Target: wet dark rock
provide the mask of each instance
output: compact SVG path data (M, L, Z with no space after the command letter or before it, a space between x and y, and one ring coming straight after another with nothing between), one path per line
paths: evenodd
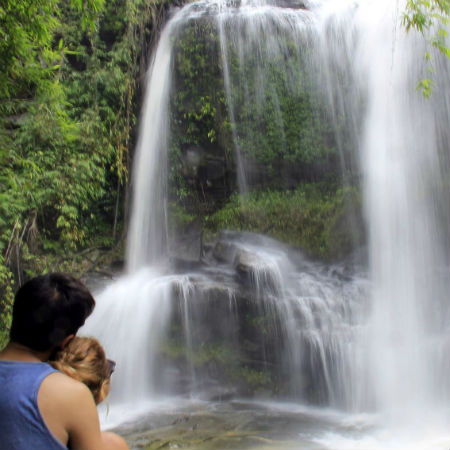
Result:
M190 146L182 152L182 165L181 172L190 185L197 185L205 189L210 189L214 187L222 186L227 175L228 165L223 152L220 153L205 149L200 146Z
M205 151L202 147L198 146L191 146L183 152L182 163L182 172L184 176L192 183L194 182L197 176L204 157Z
M301 0L274 0L273 3L276 6L284 8L297 9L307 9L305 2Z
M300 412L287 412L279 411L268 406L235 401L217 404L206 403L194 404L184 409L180 408L176 411L166 412L157 412L150 414L139 422L131 425L121 427L115 430L125 438L132 449L144 448L149 450L166 448L222 450L227 449L297 449L304 448L321 450L321 446L305 437L313 435L315 430L328 425L326 418L319 419L315 416L309 416Z
M238 392L236 388L234 387L226 388L222 387L218 387L215 391L209 393L207 400L212 401L226 401L231 400L237 397Z
M125 260L123 259L116 259L111 262L110 266L113 272L121 271L124 270L125 266Z
M178 262L178 266L182 266L182 260L187 268L191 264L198 264L202 255L202 228L199 221L194 221L180 230L172 236L169 253L172 260Z
M254 268L257 264L258 260L257 256L248 251L242 250L241 249L236 252L234 260L233 265L236 271L237 276L244 284L248 285L253 282L254 274Z
M100 270L91 271L84 274L82 278L83 283L95 294L105 289L114 280L118 279L121 274L121 270L117 270L112 267L106 269Z
M196 261L180 258L175 257L171 257L170 260L171 266L175 273L182 273L188 271L200 271L205 267L203 261Z
M228 242L223 240L220 240L214 245L213 256L218 262L233 264L237 251L237 248L235 244L231 242Z

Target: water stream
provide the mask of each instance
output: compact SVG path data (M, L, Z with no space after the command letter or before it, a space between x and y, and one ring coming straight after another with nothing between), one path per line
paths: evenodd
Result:
M402 1L385 0L308 0L305 4L245 1L238 5L214 0L193 2L176 12L163 30L149 71L135 160L133 183L134 200L128 242L127 273L97 295L97 308L83 332L98 335L110 356L118 361L110 404L109 427L130 419L136 424L147 414L167 414L168 421L201 403L211 409L218 398L237 398L243 393L224 385L219 373L199 371L198 354L206 343L227 342L227 350L242 356L242 343L247 338L240 307L245 300L259 318L267 317L256 362L280 381L281 403L264 403L267 417L295 415L301 449L450 449L450 410L449 205L448 160L450 95L448 63L436 56L435 91L429 100L414 90L418 80L426 74L423 56L426 48L422 38L401 28ZM246 101L264 109L268 101L276 113L273 119L283 142L284 125L277 92L265 68L267 54L280 56L285 91L293 93L305 82L327 105L326 115L340 151L342 168L348 177L353 165L361 172L368 237L368 251L333 266L310 261L301 254L267 237L246 233L223 232L212 249L204 255L203 265L177 271L169 262L167 220L167 158L169 142L169 114L173 44L187 22L210 15L217 25L226 95L238 170L237 184L243 193L252 187L253 177L241 152L233 92L241 90ZM176 334L184 339L182 351L187 366L173 366L160 356L160 348ZM246 80L245 64L251 59L255 80ZM232 61L227 49L234 48L239 59Z

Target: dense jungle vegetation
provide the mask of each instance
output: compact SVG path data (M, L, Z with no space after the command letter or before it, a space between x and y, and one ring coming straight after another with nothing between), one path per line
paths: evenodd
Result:
M112 247L121 241L126 205L126 190L130 167L130 150L134 143L134 129L139 108L140 84L147 62L148 51L168 4L165 0L150 2L142 0L7 0L0 5L0 179L0 299L1 328L0 345L7 327L13 290L27 277L49 270L65 270L77 273L96 263L93 249Z
M50 270L65 270L79 274L100 263L100 249L108 249L120 256L128 208L127 191L144 75L150 51L169 6L179 2L170 0L4 0L0 6L0 209L0 348L6 338L13 292L27 277ZM206 232L212 233L224 227L264 232L304 248L315 256L342 255L351 248L343 218L348 205L357 209L360 201L357 189L338 186L336 151L325 130L320 101L309 95L292 96L281 89L276 94L283 99L282 112L285 123L302 121L309 130L308 135L292 127L286 127L284 153L280 152L273 108L261 114L237 90L233 100L240 118L239 144L263 175L264 185L271 184L271 190L257 190L243 203L237 198L233 155L232 132L217 57L217 38L209 23L200 26L188 26L176 47L175 68L176 95L172 98L171 187L171 216L181 227L200 215ZM447 54L445 26L450 8L448 0L409 0L403 22L406 29L415 28L429 37L432 46ZM219 185L208 188L197 174L187 174L183 159L192 147L226 155L210 159L203 168L218 173ZM277 175L279 167L302 167L293 175L303 183L281 182ZM432 89L431 77L420 82L423 92L429 95ZM257 117L262 129L253 130L248 119ZM270 69L275 80L278 76L278 65L275 59ZM341 234L340 240L329 238Z

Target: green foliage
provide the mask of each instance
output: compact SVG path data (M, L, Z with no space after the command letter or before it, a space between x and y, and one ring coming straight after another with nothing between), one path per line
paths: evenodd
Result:
M54 30L58 22L56 15L58 10L55 0L5 0L0 7L0 59L2 63L2 69L0 73L0 98L7 99L18 94L23 98L30 92L30 83L38 83L43 76L47 76L52 63L53 55L50 46ZM43 58L43 65L38 59Z
M270 51L270 43L255 41L247 50L243 59L239 54L239 48L235 48L232 39L228 53L231 60L231 96L236 124L237 145L246 157L257 161L265 169L272 180L279 176L280 168L293 165L302 166L311 172L314 166L323 165L327 158L336 153L333 142L329 138L331 121L327 119L323 102L315 80L311 78L312 74L308 62L308 46L301 42L291 42L285 32L279 34L277 44L281 49L276 52ZM262 35L261 38L270 41L271 37Z
M277 37L280 52L270 51L270 43L261 42L243 43L235 36L230 36L226 43L227 63L229 74L230 94L225 93L225 86L219 32L216 21L204 16L188 22L174 39L174 85L171 103L171 126L170 167L171 197L192 210L192 205L201 210L210 199L204 183L193 183L183 166L183 158L191 148L212 158L216 155L223 159L226 169L237 166L231 162L236 159L236 148L240 149L244 162L253 177L249 183L252 188L263 185L272 189L293 188L300 180L315 181L339 175L340 169L337 147L324 99L309 63L311 50L308 43L294 41L281 31ZM236 173L223 180L223 191L232 191ZM351 147L343 139L343 151L351 152ZM261 39L271 40L271 36L261 35ZM231 114L234 118L234 126L230 122ZM281 172L286 174L285 178L278 176ZM209 212L216 206L208 205ZM242 46L246 48L243 57Z
M216 344L201 342L196 349L191 351L190 359L193 361L194 365L199 367L210 364L217 364L225 366L228 365L234 365L235 363L236 352L230 347L225 344Z
M206 220L205 227L211 233L224 229L244 230L266 234L290 244L301 248L313 256L327 259L332 258L338 258L344 256L362 241L362 228L360 207L360 197L355 188L348 187L333 189L324 185L305 184L292 191L264 191L252 193L244 198L238 195L234 195L228 204ZM354 230L350 225L352 216L357 217L358 226ZM354 243L355 235L358 241Z
M12 274L4 264L4 260L3 256L0 256L0 331L0 351L8 343L9 333L9 329L11 322L11 318L13 298L13 293Z
M416 90L421 91L422 93L425 98L429 98L433 92L433 88L434 84L432 79L428 78L424 79L421 79L418 83Z
M174 338L168 338L163 341L160 347L160 352L164 355L172 359L185 359L191 362L194 366L199 368L214 364L226 367L230 367L236 365L238 360L235 350L225 343L210 343L202 342L196 343L195 348L190 348L186 347L184 339Z
M448 24L450 9L450 0L407 0L406 9L403 18L403 22L408 32L413 27L423 34L434 30L434 39L431 43L439 49L443 48L448 55L448 48L446 51L444 46L447 33L444 27ZM433 30L431 29L436 26L438 27Z
M190 213L182 206L176 202L170 202L169 207L170 225L174 230L178 229L182 229L182 228L187 226L192 223L195 219L195 215Z
M402 20L404 26L407 32L412 29L416 30L426 37L431 47L436 49L443 55L448 58L450 57L450 49L448 45L448 26L450 18L450 0L407 0L406 7ZM433 82L431 78L426 78L419 81L417 89L422 91L423 95L427 98L432 94ZM426 52L425 59L429 65L428 72L433 73L433 62L430 52Z
M142 37L157 18L156 5L166 3L125 0L69 0L5 0L0 7L0 57L3 63L0 70L0 282L2 329L6 327L13 290L26 278L47 270L68 270L78 272L84 248L110 246L120 238L121 202L128 177L130 138L136 119L135 95L138 91L139 61L144 50Z
M160 350L161 355L174 361L192 364L195 369L200 370L214 370L220 377L235 384L245 385L247 391L257 393L268 393L273 391L273 387L272 374L267 370L258 369L252 368L245 364L241 360L241 355L231 346L223 342L217 343L198 342L193 348L186 347L184 339L171 339L166 339L161 343Z
M54 33L60 24L62 12L60 7L66 2L60 2L56 0L5 0L0 7L0 58L3 66L0 72L0 98L14 100L18 94L21 99L33 93L33 85L39 85L42 80L49 79L59 67L59 53L62 49L53 46ZM104 0L69 0L68 5L70 9L78 11L83 30L95 30L99 15L103 8ZM2 107L12 105L8 103Z
M217 142L218 137L227 133L227 112L225 108L225 98L219 51L219 44L216 26L213 21L206 19L189 22L176 38L174 45L175 73L175 94L172 100L172 121L173 141L179 145L202 145L207 146Z
M240 369L239 374L241 379L256 393L261 392L259 393L270 391L272 387L272 380L270 375L267 371L252 369L245 366Z

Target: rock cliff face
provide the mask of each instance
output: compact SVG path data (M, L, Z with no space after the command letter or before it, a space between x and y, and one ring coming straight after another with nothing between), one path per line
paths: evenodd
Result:
M190 195L195 197L198 203L207 208L216 208L227 200L232 192L236 189L236 170L234 162L227 158L224 151L219 148L204 147L197 145L195 146L190 146L182 150L179 162L179 174L183 184L190 191Z
M180 25L173 40L172 90L170 99L169 188L172 216L170 220L175 230L174 239L179 242L178 234L191 236L192 226L215 233L228 224L210 227L211 217L231 204L236 193L244 195L254 192L281 192L287 195L305 184L321 185L321 197L317 203L326 204L343 184L358 191L358 171L353 156L355 142L350 128L358 127L358 123L345 123L345 114L337 114L335 106L331 106L320 74L325 71L319 59L318 38L306 24L309 19L303 2L288 1L278 5L272 16L262 17L253 22L243 14L238 21L233 19L233 9L221 16L212 6L201 14L195 14ZM329 225L325 223L331 216L345 248L323 249L325 245L319 244L309 253L314 256L343 257L363 242L363 227L359 202L353 200L340 202L333 212L328 212L318 219L314 239ZM230 225L236 229L262 232L287 241L279 223L271 219L263 225L249 226L241 216ZM340 84L339 98L345 97L351 86ZM294 215L283 219L285 223L302 221ZM293 10L302 11L295 19L288 12ZM263 208L258 214L269 217L269 212ZM291 27L293 19L298 27Z

